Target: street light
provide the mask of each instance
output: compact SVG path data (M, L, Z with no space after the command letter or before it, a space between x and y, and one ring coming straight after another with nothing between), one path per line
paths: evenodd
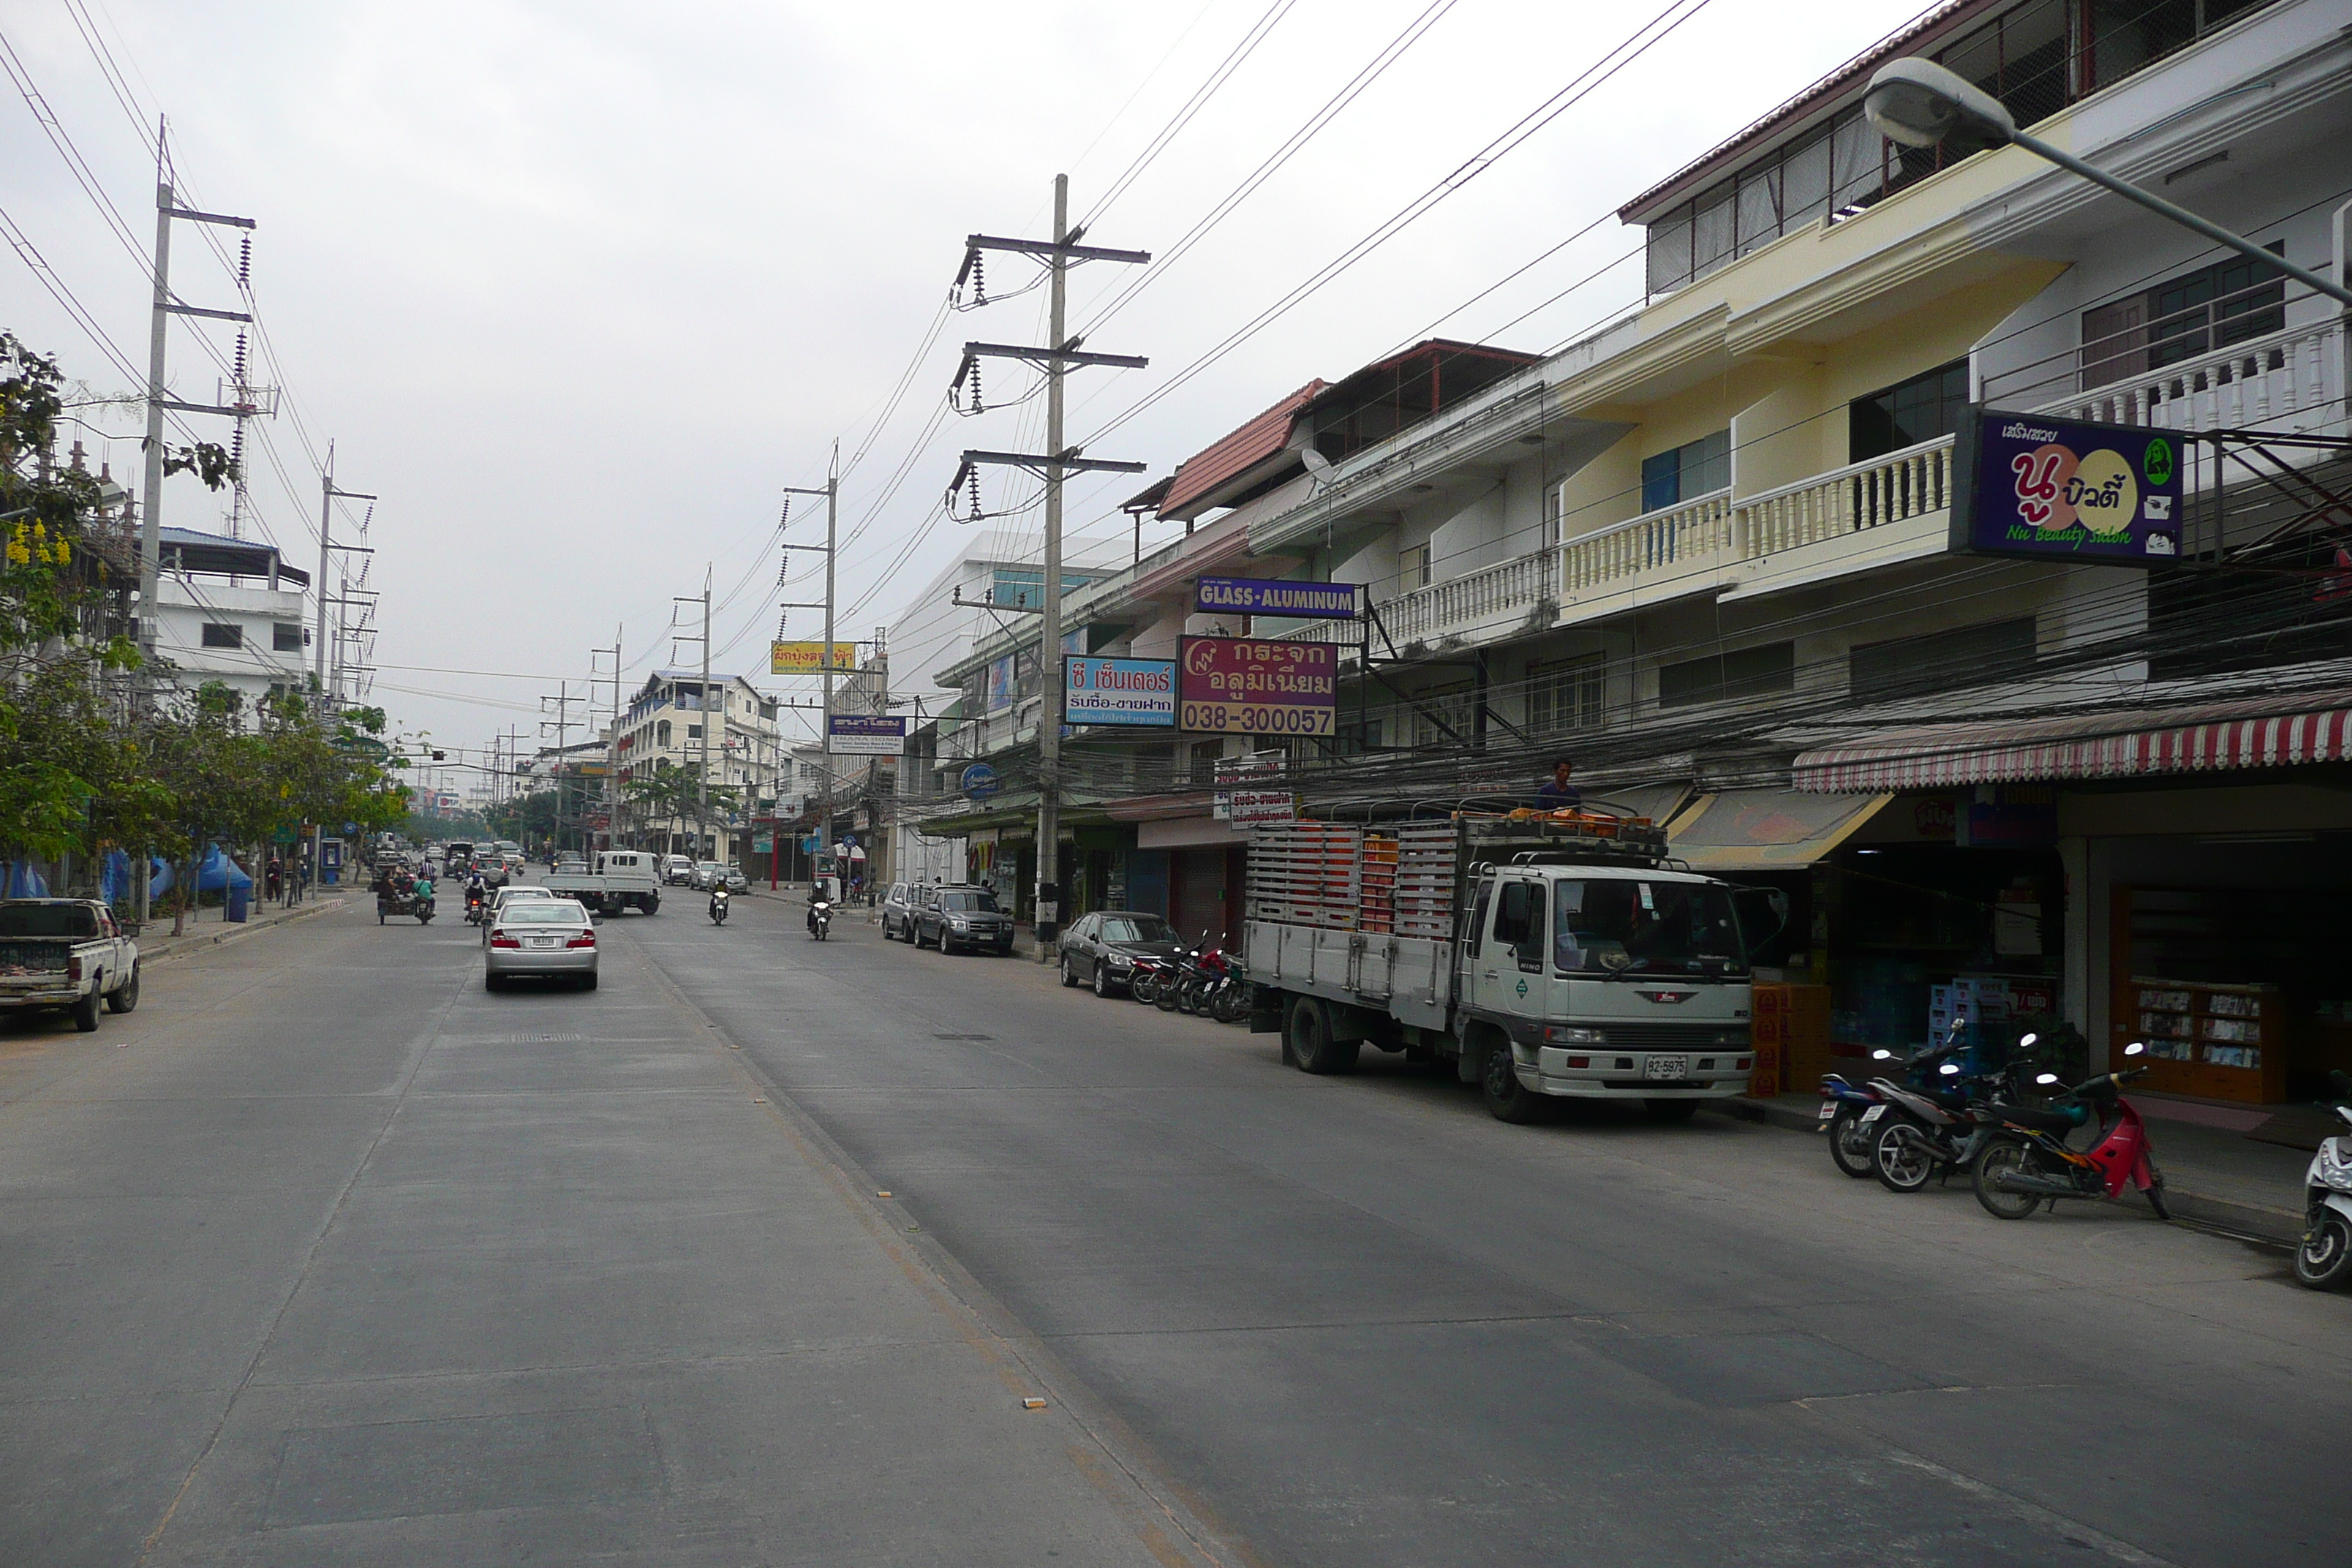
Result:
M1866 118L1882 135L1905 146L1932 148L1964 126L1999 143L2012 143L2225 247L2296 279L2319 293L2352 308L2352 291L2156 195L2105 173L2020 129L2003 104L1949 69L1920 58L1894 59L1875 72L1863 100Z

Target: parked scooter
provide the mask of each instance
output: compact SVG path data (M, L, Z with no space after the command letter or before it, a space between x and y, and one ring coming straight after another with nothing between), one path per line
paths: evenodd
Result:
M2334 1107L2336 1116L2347 1124L2347 1132L2322 1141L2306 1175L2306 1225L2294 1254L2294 1273L2299 1283L2315 1289L2334 1289L2352 1279L2352 1076L2339 1070L2329 1073L2330 1087L2338 1102Z
M1881 1095L1867 1084L1857 1086L1839 1073L1823 1074L1821 1084L1822 1101L1818 1113L1817 1128L1826 1135L1832 1162L1843 1173L1856 1179L1867 1179L1874 1173L1875 1164L1872 1148L1876 1119L1870 1113L1884 1103Z
M1156 1000L1156 1005L1161 1011L1177 1011L1187 999L1187 983L1192 976L1197 961L1206 947L1207 933L1205 928L1198 940L1177 957L1169 974L1163 977Z
M1965 1050L1964 1024L1957 1022L1947 1043L1913 1060L1914 1087L1875 1079L1869 1085L1884 1103L1863 1112L1861 1125L1868 1130L1872 1172L1891 1192L1908 1193L1922 1190L1931 1180L1967 1169L2000 1126L1991 1108L1995 1100L2021 1100L2030 1092L2022 1076L2038 1037L2029 1033L2019 1041L2009 1064L1998 1072L1969 1075L1958 1057Z
M2162 1176L2155 1167L2146 1126L2136 1109L2117 1092L2119 1084L2146 1071L2142 1066L2095 1076L2056 1098L2047 1110L1998 1104L1991 1109L2001 1126L1983 1145L1971 1165L1972 1183L1979 1203L1993 1215L2011 1220L2029 1217L2040 1204L2062 1198L2116 1198L2128 1182L2145 1193L2158 1219L2170 1219ZM2066 1147L2063 1139L2096 1110L2105 1134L2095 1146L2080 1153ZM2124 1047L2127 1058L2144 1054L2145 1045L2136 1041ZM2056 1075L2044 1073L2035 1080L2044 1088L2057 1085Z
M827 940L834 905L830 900L820 897L812 901L808 917L808 928L813 938L820 942Z
M1146 955L1138 957L1129 972L1129 993L1132 1000L1142 1005L1152 1006L1158 1004L1161 990L1175 972L1175 963L1165 958Z
M728 889L722 885L713 889L709 902L707 914L714 925L724 925L729 912L730 895Z

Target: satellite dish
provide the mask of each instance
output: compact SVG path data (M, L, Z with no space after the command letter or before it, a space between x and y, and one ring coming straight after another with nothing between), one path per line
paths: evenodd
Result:
M1318 489L1330 481L1333 467L1332 462L1310 444L1298 448L1299 457L1313 482L1314 487Z

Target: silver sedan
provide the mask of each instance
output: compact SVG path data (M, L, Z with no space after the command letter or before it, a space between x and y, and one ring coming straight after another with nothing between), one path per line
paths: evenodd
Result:
M593 923L583 905L571 900L530 900L508 904L489 929L485 952L485 988L499 991L509 977L530 975L572 978L582 989L594 989L598 983L598 945Z

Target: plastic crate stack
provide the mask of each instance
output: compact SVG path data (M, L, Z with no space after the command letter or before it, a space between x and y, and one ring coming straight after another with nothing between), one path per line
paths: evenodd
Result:
M1358 862L1361 837L1357 830L1322 823L1300 822L1261 830L1251 847L1247 876L1248 914L1253 919L1336 929L1355 929L1358 901Z
M1397 866L1392 900L1394 933L1402 936L1443 940L1452 937L1456 879L1457 830L1451 822L1402 826L1397 832Z
M1360 930L1368 933L1391 934L1395 931L1395 896L1399 853L1397 839L1370 834L1363 839L1360 878Z

